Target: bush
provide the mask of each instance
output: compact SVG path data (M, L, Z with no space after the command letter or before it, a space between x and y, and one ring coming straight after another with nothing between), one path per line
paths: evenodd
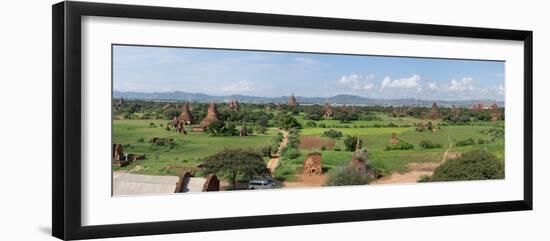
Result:
M299 157L300 155L299 149L287 146L283 149L281 156L290 159L294 159Z
M358 185L363 185L367 184L372 180L369 176L362 173L355 168L347 166L338 167L331 173L326 181L325 186L337 186Z
M388 144L385 149L386 151L397 150L410 150L414 149L414 145L403 140L399 140L399 143L392 145L394 144Z
M341 147L340 146L336 146L336 148L335 146L333 150L336 151L341 151Z
M475 143L474 139L470 138L467 138L469 139L460 140L455 143L456 146L460 146L475 145Z
M342 132L341 131L337 131L333 129L328 129L330 130L326 131L321 135L324 137L328 137L333 139L337 139L343 136Z
M327 149L325 145L321 145L320 150L321 148L321 152L322 151L328 150Z
M457 159L447 161L437 168L436 168L432 177L428 180L432 182L439 181L447 181L470 180L502 179L504 178L504 166L503 162L499 161L495 155L485 150L477 150L473 151L467 152Z
M305 123L305 126L308 127L316 127L317 125L315 121L309 121Z
M267 146L262 147L260 151L262 155L262 156L271 158L272 149L270 145L265 145Z
M317 126L321 128L326 128L327 126L323 123L322 123Z
M262 126L258 125L259 126L256 126L254 131L256 132L254 133L261 134L265 134L267 130L268 129Z
M419 144L420 147L424 149L428 149L441 148L442 146L442 145L438 143L434 143L428 140L422 140Z

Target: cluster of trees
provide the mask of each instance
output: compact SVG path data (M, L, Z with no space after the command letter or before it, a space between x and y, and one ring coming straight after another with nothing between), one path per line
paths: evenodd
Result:
M237 190L237 180L239 177L249 179L258 176L265 176L269 175L269 170L267 169L261 154L253 150L237 149L229 150L229 148L208 157L203 160L204 173L214 173L220 177L229 181L232 183L233 190Z
M504 177L504 164L493 154L485 150L474 150L463 154L462 156L456 159L447 161L437 168L435 169L434 174L430 177L423 177L418 181L423 182L451 181L470 180L503 179Z
M297 129L302 128L302 127L298 121L292 115L288 113L280 113L277 117L277 126L282 129L286 130Z

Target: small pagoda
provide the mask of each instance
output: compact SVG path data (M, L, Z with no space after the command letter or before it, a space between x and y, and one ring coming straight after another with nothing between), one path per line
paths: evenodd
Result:
M293 93L289 98L288 103L289 106L296 107L298 104L296 99Z
M240 105L237 100L233 100L229 102L228 106L229 110L233 110L235 111L240 109Z
M429 118L434 120L436 119L440 119L442 116L441 112L440 112L436 103L434 102L432 105L432 106L431 110L429 114Z
M329 102L327 101L325 104L323 109L324 111L323 117L327 119L332 118L334 115L332 108Z
M396 135L395 132L393 132L390 139L390 144L394 145L399 143L399 140Z

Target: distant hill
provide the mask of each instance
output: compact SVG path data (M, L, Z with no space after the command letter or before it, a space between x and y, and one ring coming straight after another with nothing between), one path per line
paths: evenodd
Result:
M391 106L423 106L430 107L434 101L440 106L450 106L455 105L461 107L469 107L474 104L481 103L485 105L491 105L496 102L498 106L503 106L505 102L485 99L459 101L437 100L401 99L375 99L352 95L337 95L328 98L322 97L308 97L296 96L297 101L301 104L323 104L327 101L334 105L342 105ZM274 97L264 97L241 95L235 95L217 96L200 93L191 93L178 91L172 92L155 92L151 93L139 92L127 92L113 91L113 97L118 98L144 100L159 101L179 101L202 102L210 102L212 101L227 102L231 100L236 100L243 103L286 103L288 100L288 96Z

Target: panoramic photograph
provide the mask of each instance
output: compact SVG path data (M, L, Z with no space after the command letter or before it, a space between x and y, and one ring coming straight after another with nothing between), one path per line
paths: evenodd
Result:
M422 185L433 182L468 181L487 181L505 178L504 116L505 112L505 61L477 60L315 53L126 45L112 45L112 195L118 196L246 190L250 191L364 185Z

